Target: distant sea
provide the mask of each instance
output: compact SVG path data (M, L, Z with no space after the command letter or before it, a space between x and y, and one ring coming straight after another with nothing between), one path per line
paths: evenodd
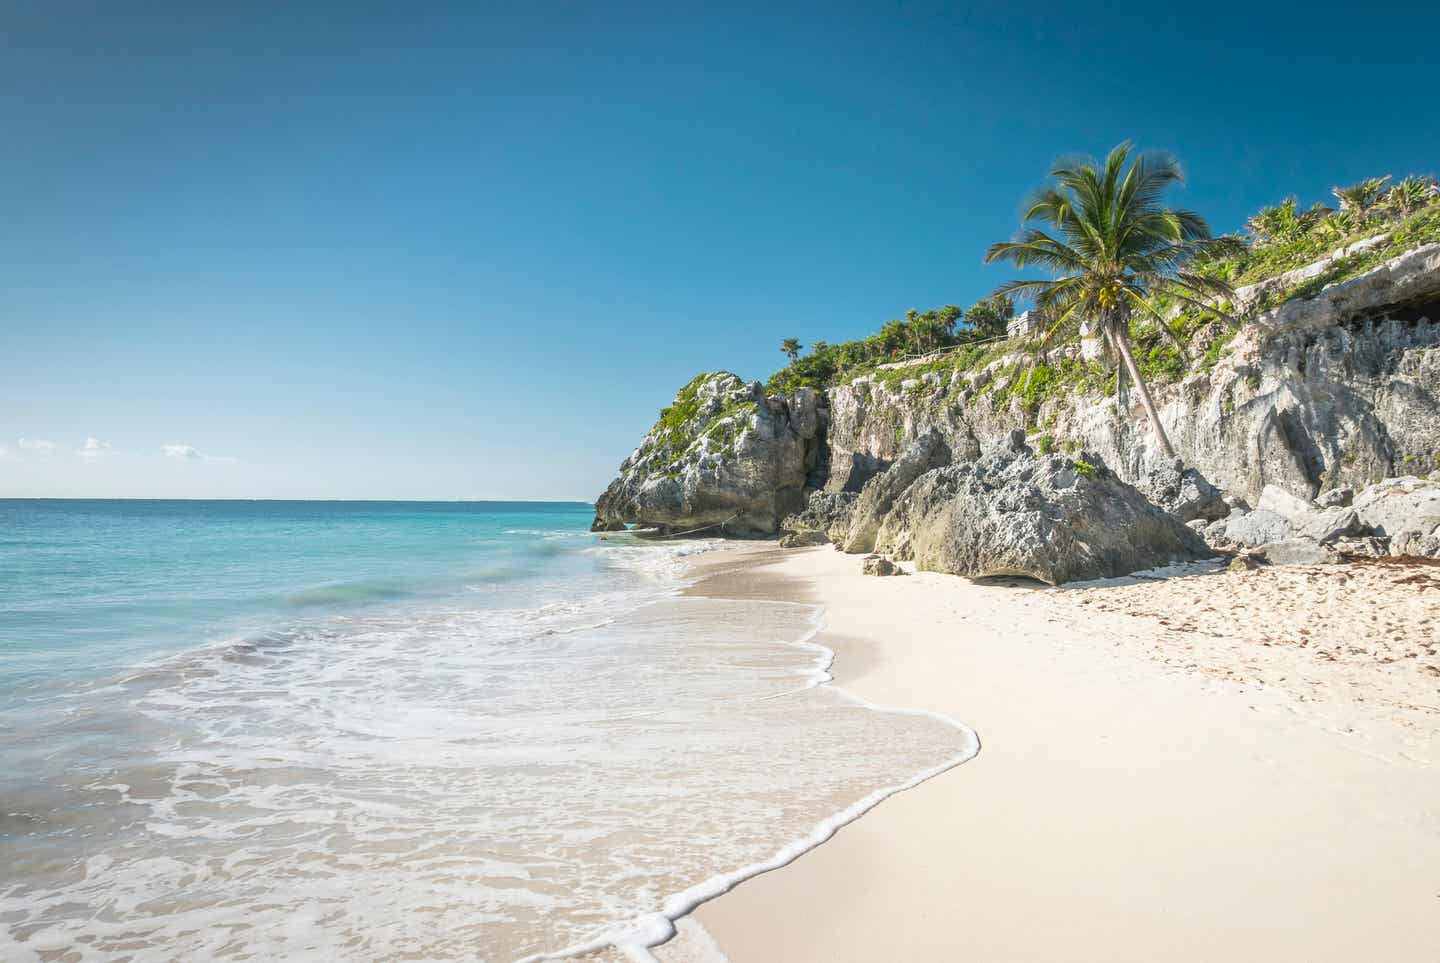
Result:
M946 720L867 707L826 683L830 652L811 642L822 614L807 605L684 598L683 557L713 545L589 533L592 506L578 503L478 503L0 500L0 956L4 960L504 960L613 944L636 956L690 906L734 881L802 851L889 792L973 754L973 735Z

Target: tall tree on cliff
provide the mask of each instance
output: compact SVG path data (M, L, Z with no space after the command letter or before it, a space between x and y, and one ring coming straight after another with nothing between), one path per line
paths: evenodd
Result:
M1135 359L1130 342L1130 323L1136 315L1152 319L1185 357L1185 347L1151 304L1161 293L1181 303L1211 312L1211 299L1234 297L1226 283L1186 269L1201 253L1222 254L1239 244L1234 238L1213 238L1205 219L1194 213L1162 206L1164 191L1184 180L1179 164L1166 154L1139 154L1131 161L1132 145L1122 142L1100 163L1090 159L1059 161L1051 171L1054 182L1041 189L1030 202L1022 223L1039 222L1047 227L1024 226L1014 241L991 245L985 256L986 263L1004 260L1019 268L1038 265L1055 275L1047 280L1015 280L999 287L997 295L1029 295L1042 317L1050 320L1041 346L1078 333L1087 320L1120 357L1133 383L1163 451L1172 458L1175 453Z
M781 350L787 357L791 363L795 362L802 347L801 343L796 338L787 338L782 341Z

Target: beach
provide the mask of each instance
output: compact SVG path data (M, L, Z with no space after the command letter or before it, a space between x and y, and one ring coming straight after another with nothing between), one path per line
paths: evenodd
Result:
M786 867L751 879L705 905L657 955L666 961L714 957L712 943L735 963L769 960L1432 960L1440 957L1440 743L1435 618L1440 606L1440 567L1420 564L1313 566L1231 573L1211 565L1056 590L1018 579L969 580L927 573L885 578L862 577L860 560L825 547L791 550L744 543L697 559L691 592L719 598L795 600L824 606L818 642L835 650L834 683L867 702L938 712L974 728L983 746L975 759L889 799Z

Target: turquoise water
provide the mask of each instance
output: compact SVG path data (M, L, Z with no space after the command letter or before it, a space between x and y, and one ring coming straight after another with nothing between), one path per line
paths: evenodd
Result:
M587 531L594 509L582 503L477 503L87 500L0 500L0 704L44 693L56 680L83 680L204 643L271 630L276 626L377 609L461 604L475 608L543 601L594 588L608 568Z
M887 793L973 755L974 736L946 720L867 707L826 684L830 652L809 642L821 615L812 605L684 597L685 557L713 545L589 533L586 504L79 501L0 501L0 961L343 960L521 960L570 948L617 946L636 959L697 901L813 845Z

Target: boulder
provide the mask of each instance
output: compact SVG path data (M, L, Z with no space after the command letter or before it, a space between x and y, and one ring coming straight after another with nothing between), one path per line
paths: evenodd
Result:
M1331 543L1330 548L1341 558L1347 560L1361 558L1382 558L1390 555L1390 542L1389 538L1370 536L1342 537Z
M1312 520L1317 510L1313 502L1293 494L1287 489L1274 485L1266 485L1256 506L1256 511L1266 511L1284 518L1296 529L1302 529Z
M1342 486L1323 493L1315 499L1315 504L1321 508L1349 507L1353 503L1354 491L1350 486Z
M788 532L781 537L778 542L779 546L783 548L790 548L807 547L828 544L830 540L824 532L811 530L810 531Z
M904 575L905 571L885 557L871 554L864 559L862 565L862 572L866 575L881 576Z
M1248 554L1241 554L1235 556L1230 562L1228 566L1229 570L1233 572L1245 572L1257 570L1262 566L1262 561L1256 557Z
M817 491L811 494L802 511L783 519L781 523L783 529L793 533L816 532L824 534L826 542L844 539L859 493L855 492L839 492Z
M607 532L624 531L627 527L624 522L617 519L607 519L597 514L594 519L590 528L591 532Z
M597 524L632 523L669 532L692 531L742 536L771 535L779 530L780 520L802 508L809 463L813 461L822 419L817 394L801 392L790 398L767 398L759 382L745 383L731 373L703 373L683 387L633 454L622 463L619 475L596 501Z
M1411 524L1415 527L1407 527L1391 539L1390 551L1393 556L1415 556L1436 559L1440 559L1440 516L1431 516Z
M1224 537L1227 541L1240 545L1254 547L1287 539L1294 533L1294 527L1288 520L1273 512L1260 509L1251 512L1233 515L1224 522Z
M1327 564L1339 560L1335 552L1311 539L1305 538L1295 538L1269 543L1256 550L1256 554L1262 555L1266 561L1273 565Z
M1338 507L1327 509L1314 513L1300 531L1303 536L1322 544L1329 543L1340 537L1359 534L1364 530L1357 513L1353 508Z
M853 554L869 552L875 549L875 540L882 522L896 500L922 473L950 464L951 451L942 434L933 428L918 436L891 466L865 483L856 502L845 538L835 541L845 552Z
M1388 478L1368 487L1354 497L1353 506L1362 523L1379 535L1395 536L1404 531L1422 529L1426 518L1440 515L1440 483L1412 476Z
M934 469L920 476L898 500L884 520L876 540L878 551L892 545L897 558L913 558L918 569L970 576L1017 575L1053 584L1114 576L1214 555L1203 540L1176 518L1149 502L1133 487L1123 482L1094 454L1038 456L1023 443L1023 432L1015 431L1007 443L974 462Z
M1197 469L1176 464L1152 469L1136 482L1136 486L1150 501L1186 522L1198 519L1209 522L1226 517L1231 510L1221 492L1208 482Z

